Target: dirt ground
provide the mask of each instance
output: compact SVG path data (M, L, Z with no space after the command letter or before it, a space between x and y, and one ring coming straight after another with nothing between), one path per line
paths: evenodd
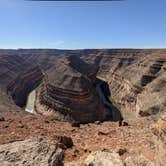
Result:
M29 115L25 116L8 114L0 117L0 144L4 144L20 140L24 140L31 137L45 137L48 139L53 140L62 135L68 136L72 138L74 145L72 148L66 150L64 158L65 161L69 161L78 160L87 156L91 152L97 150L103 150L116 151L116 152L120 149L125 149L126 152L121 156L123 160L128 156L142 154L152 161L154 160L154 152L153 135L150 128L151 121L145 118L130 120L127 121L129 125L119 127L119 123L115 122L92 123L81 125L78 127L73 127L67 122L61 122L49 117L37 115Z

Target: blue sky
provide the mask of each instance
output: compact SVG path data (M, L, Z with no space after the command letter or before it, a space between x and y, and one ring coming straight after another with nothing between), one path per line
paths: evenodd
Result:
M121 2L43 2L39 2L19 0L0 0L0 48L54 48L69 49L92 48L166 48L166 0L125 0Z

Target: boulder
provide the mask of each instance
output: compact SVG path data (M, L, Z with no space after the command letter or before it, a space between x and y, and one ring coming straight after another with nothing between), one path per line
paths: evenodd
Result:
M92 152L87 158L85 161L85 164L88 166L122 166L122 162L119 155L116 153L107 152L101 151L95 151L97 152Z
M63 136L57 136L57 139L59 143L61 143L67 147L65 148L71 148L73 146L73 142L71 137Z
M59 166L62 164L63 156L64 151L60 148L59 147L57 143L53 143L43 138L31 138L33 139L29 139L22 141L17 141L15 142L2 145L0 145L0 165L6 166L13 165L22 165L26 166L30 165L41 166Z
M138 156L130 156L125 159L125 166L154 166L154 164L149 160L142 155Z

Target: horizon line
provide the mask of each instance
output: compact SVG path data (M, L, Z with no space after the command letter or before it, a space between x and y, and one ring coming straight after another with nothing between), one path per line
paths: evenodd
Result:
M152 49L150 50L155 49L166 49L166 47L114 47L110 48L112 47L108 48L47 48L33 47L25 48L21 47L23 48L0 48L0 50L102 50L106 49L104 50L115 49L125 49L123 50L132 49L143 49L141 50L146 49Z

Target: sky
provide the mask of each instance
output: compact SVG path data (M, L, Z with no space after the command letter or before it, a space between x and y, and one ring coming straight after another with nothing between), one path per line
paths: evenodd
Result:
M99 48L166 48L166 0L128 0L113 2L107 2L101 1L92 2L88 1L84 2L75 2L69 1L53 2L17 0L0 0L0 48L47 48L70 49Z

